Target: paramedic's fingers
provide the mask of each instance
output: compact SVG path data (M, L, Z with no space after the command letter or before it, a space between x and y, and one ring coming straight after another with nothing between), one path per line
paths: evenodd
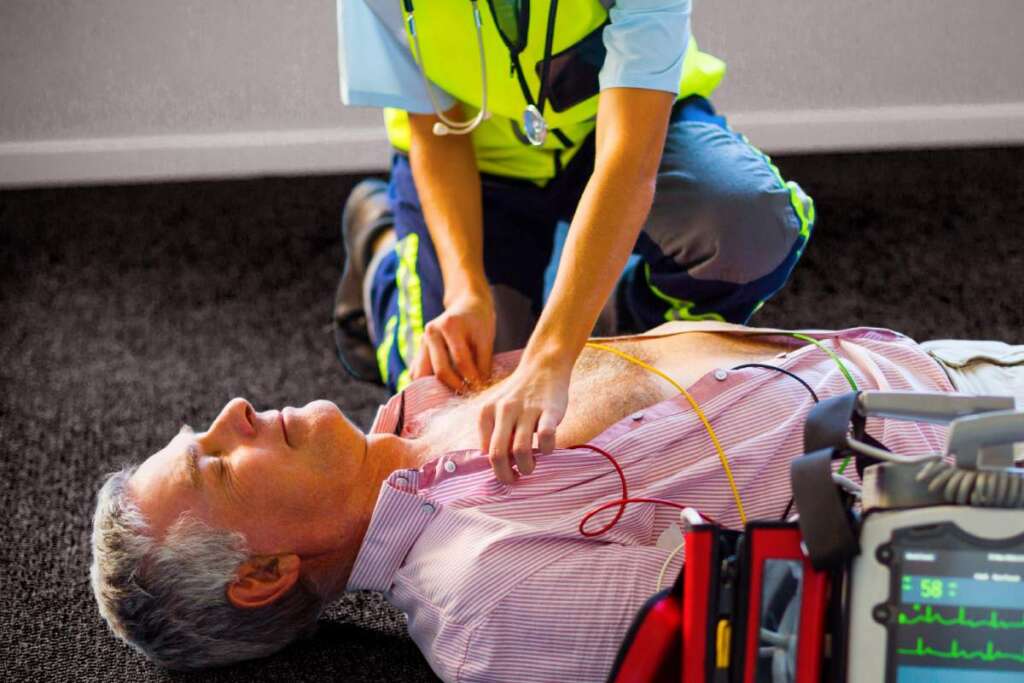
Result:
M420 350L427 358L413 364L413 379L432 373L453 390L458 391L464 390L468 385L477 385L489 376L491 355L496 325L495 312L489 291L484 294L465 293L445 300L445 311L425 326Z
M411 371L411 378L416 379L427 376L433 375L434 371L431 363L426 342L421 338L421 342L412 362L409 367Z
M512 451L519 473L526 475L533 473L535 461L532 451L533 436L537 427L541 411L537 408L525 408L518 419L512 443Z
M466 385L476 386L481 382L481 377L476 365L468 337L453 318L448 318L445 324L440 325L440 330L456 373L461 377L460 384L460 389L465 389Z
M516 401L502 400L497 401L495 407L495 424L487 450L492 467L498 480L506 484L514 483L516 476L511 466L511 447L514 430L521 410L521 405Z
M518 427L525 414L528 425L523 428L523 438L531 440L540 423L538 416L548 415L544 420L544 435L545 445L550 442L552 428L560 422L566 411L572 363L544 362L521 360L515 371L499 385L483 404L482 419L486 419L489 405L492 412L494 424L487 447L496 476L502 481L511 483L510 474L514 476L508 461L509 450Z
M487 403L482 406L478 421L479 447L483 454L487 456L491 438L495 424L495 407L493 403Z
M563 416L560 414L550 410L542 413L537 425L537 435L538 449L545 455L552 453L555 447L556 440L555 439L557 427Z
M457 391L462 388L463 383L461 378L452 366L448 348L443 335L439 329L431 323L425 327L421 342L426 348L434 374L440 381L453 390Z

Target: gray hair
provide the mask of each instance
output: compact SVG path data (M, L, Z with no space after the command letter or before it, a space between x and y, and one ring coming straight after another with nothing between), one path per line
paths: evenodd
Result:
M128 467L109 476L99 492L93 523L91 583L99 610L114 634L160 665L172 669L197 669L270 655L296 639L312 635L324 602L307 578L302 576L293 588L280 599L265 607L246 609L236 607L227 599L227 589L239 565L249 558L246 540L241 533L212 528L186 512L168 528L161 542L155 539L143 514L131 498L126 486L136 467Z

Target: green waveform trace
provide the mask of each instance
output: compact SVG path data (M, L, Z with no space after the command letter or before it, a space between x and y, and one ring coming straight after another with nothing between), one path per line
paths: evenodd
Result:
M923 638L917 638L915 648L898 648L897 653L901 655L927 657L934 657L942 659L967 660L978 660L988 663L993 662L1006 661L1024 664L1024 647L1020 653L1008 652L997 650L991 641L987 641L985 650L961 650L957 640L951 640L950 649L946 651L940 650L924 645Z
M920 613L920 604L913 604L913 610L919 614L909 616L901 611L897 618L899 625L915 625L919 624L949 626L960 626L972 629L980 629L984 628L1008 630L1015 629L1024 629L1024 617L1014 621L1000 619L998 610L990 610L988 619L970 619L966 617L966 611L964 607L958 608L956 616L951 618L944 615L930 606L926 606L924 612Z

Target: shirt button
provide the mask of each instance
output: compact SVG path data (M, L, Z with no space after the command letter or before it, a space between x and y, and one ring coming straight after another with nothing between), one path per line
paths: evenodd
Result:
M408 479L404 476L396 476L395 479L395 483L402 486L407 485L409 484Z
M718 369L714 371L713 375L717 381L723 381L727 379L728 375L727 371L723 369Z
M455 472L457 467L455 462L453 460L449 460L444 463L444 468L446 472L451 473Z
M421 510L428 514L432 514L435 510L435 506L430 503L423 503L421 506Z
M641 412L637 412L637 413L632 414L631 418L633 419L631 420L637 421L641 420L644 416L645 415Z

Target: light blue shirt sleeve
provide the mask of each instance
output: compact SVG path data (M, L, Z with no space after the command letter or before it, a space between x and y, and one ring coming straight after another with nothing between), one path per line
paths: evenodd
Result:
M337 18L340 88L341 99L345 105L368 107L392 107L416 113L432 113L433 109L417 65L407 47L400 5L397 0L386 2L367 0L337 0ZM430 84L442 112L452 107L456 101L442 90Z
M691 0L617 0L609 10L610 24L604 29L603 40L607 53L599 78L600 88L623 87L643 88L677 93L682 75L683 60L690 37Z

